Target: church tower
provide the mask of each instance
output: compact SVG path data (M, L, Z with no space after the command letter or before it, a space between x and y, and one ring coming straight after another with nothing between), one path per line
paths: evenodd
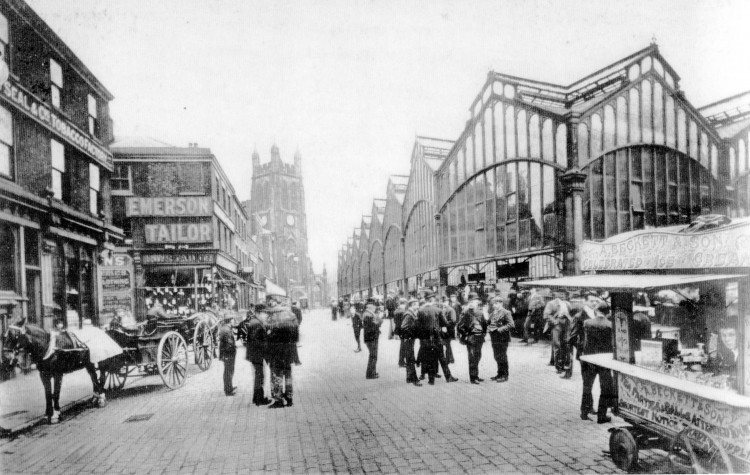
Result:
M305 208L305 199L300 154L297 150L292 164L286 163L282 160L278 146L274 144L271 148L269 162L261 163L257 149L252 156L251 220L253 236L270 236L273 241L272 252L273 263L277 271L277 285L281 286L293 300L303 301L310 298L309 292L314 280L309 272L310 266L308 254L307 226Z

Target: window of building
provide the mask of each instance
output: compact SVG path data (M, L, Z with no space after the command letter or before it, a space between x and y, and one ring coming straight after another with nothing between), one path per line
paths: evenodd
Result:
M65 177L66 167L64 146L59 142L53 139L51 141L52 180L52 189L54 197L59 200L63 200L66 194Z
M7 110L1 107L0 108L0 176L12 178L14 174L13 151L13 121L12 114Z
M128 164L115 164L113 173L110 180L111 188L113 192L119 191L132 192L132 167Z
M17 287L17 277L16 275L18 263L17 227L6 222L0 221L0 252L3 256L4 264L0 266L0 291L15 292Z
M98 137L99 134L98 129L98 123L97 102L96 98L89 94L88 97L88 131L91 136Z
M100 179L100 171L98 166L90 162L89 167L89 209L92 214L96 215L99 210Z
M63 78L62 67L55 60L50 58L49 62L50 72L50 91L51 103L55 108L60 109L61 107L61 96L63 88Z
M8 49L9 41L9 27L7 19L4 15L0 14L0 60L4 61L9 64L10 63L8 55L9 47Z
M618 233L658 226L689 223L697 215L710 213L715 199L716 187L712 180L710 171L684 154L660 146L644 146L624 149L609 153L591 163L585 170L588 175L587 186L584 192L584 238L589 239L604 239Z

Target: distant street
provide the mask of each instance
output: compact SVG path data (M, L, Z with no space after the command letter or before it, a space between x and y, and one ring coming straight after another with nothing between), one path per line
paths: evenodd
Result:
M328 309L305 313L302 325L301 367L294 367L294 407L282 409L269 409L252 405L252 371L240 347L235 378L238 396L225 397L221 385L222 363L216 361L205 374L192 370L184 388L169 392L156 376L128 383L120 394L112 395L106 409L87 409L69 415L58 426L41 425L14 440L0 439L1 473L226 473L270 471L285 473L334 472L355 473L483 473L607 473L620 472L603 452L608 449L608 429L622 422L616 417L611 424L581 421L578 416L581 389L580 370L576 364L573 380L561 380L548 365L549 347L545 344L526 346L514 340L509 351L511 377L509 383L491 383L495 368L489 341L485 345L479 374L487 381L477 386L469 385L466 350L454 341L456 364L451 367L461 382L447 384L440 378L434 386L415 387L405 383L404 370L396 367L398 340L388 340L385 321L381 338L377 380L364 380L368 350L356 354L349 320L331 321ZM641 451L641 472L667 471L662 465L663 452ZM141 415L143 420L126 423L126 419Z

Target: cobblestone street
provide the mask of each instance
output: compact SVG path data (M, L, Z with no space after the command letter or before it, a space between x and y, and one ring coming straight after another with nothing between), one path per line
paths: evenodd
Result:
M547 364L550 348L545 344L525 346L514 339L509 351L511 374L509 383L497 384L488 379L495 373L490 344L485 344L479 375L487 380L479 386L469 385L466 350L454 341L456 363L451 367L460 381L449 385L439 379L435 386L414 387L405 383L404 370L397 367L398 340L387 340L387 321L381 338L377 380L365 380L366 349L356 354L349 319L332 322L328 310L306 312L302 325L301 366L294 368L294 407L272 410L252 405L252 370L239 349L235 380L238 396L225 398L221 386L222 363L215 361L209 371L200 374L193 368L183 389L168 391L156 376L129 382L120 394L113 394L106 409L87 408L66 416L58 426L40 425L15 439L1 439L2 473L223 473L270 471L285 473L329 472L424 473L488 472L517 473L611 473L619 471L603 451L608 450L608 429L623 421L600 425L578 419L581 384L578 365L571 380L561 380ZM655 451L642 451L641 472L661 471L663 454ZM140 415L146 420L126 422L128 418Z

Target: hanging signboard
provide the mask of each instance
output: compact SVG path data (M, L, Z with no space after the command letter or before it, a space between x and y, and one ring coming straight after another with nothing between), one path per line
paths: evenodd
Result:
M583 271L648 270L706 268L750 267L750 228L745 223L732 224L716 229L693 233L660 230L629 233L613 237L604 242L585 241L581 247L581 267Z

